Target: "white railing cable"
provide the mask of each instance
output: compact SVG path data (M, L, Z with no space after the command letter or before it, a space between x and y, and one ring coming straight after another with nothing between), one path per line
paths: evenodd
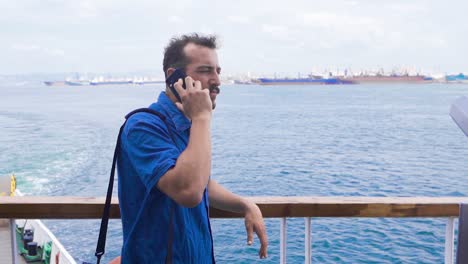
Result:
M280 235L280 263L282 264L286 264L286 242L287 236L286 229L287 227L286 218L281 218Z
M454 260L454 225L455 217L449 217L447 221L446 227L445 248L445 264L453 264Z
M307 264L311 264L311 218L306 216L305 221L305 262L303 263Z

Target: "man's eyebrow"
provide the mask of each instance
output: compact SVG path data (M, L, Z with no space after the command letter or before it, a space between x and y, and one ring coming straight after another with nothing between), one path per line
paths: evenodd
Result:
M215 67L213 66L203 65L196 68L199 70L211 70L215 69ZM216 70L219 72L221 71L221 68L220 67L216 67Z

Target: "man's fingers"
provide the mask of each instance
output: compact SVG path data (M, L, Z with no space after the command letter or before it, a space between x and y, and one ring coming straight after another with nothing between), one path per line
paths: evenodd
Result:
M178 102L175 103L177 108L182 112L184 112L184 108L182 103Z
M267 243L263 243L262 241L261 246L259 252L259 256L260 258L264 258L268 257L267 249L268 247Z
M194 88L199 89L197 90L202 90L203 88L201 82L197 80L198 81L194 81ZM209 92L208 93L209 95Z
M261 245L259 252L260 259L261 258L266 258L267 256L268 241L266 231L263 225L259 227L257 227L256 230L257 235L259 238Z
M210 91L208 89L202 89L204 90L200 90L208 95L209 98L210 96Z
M247 237L247 243L248 245L252 245L253 241L253 226L249 224L250 225L246 225Z
M182 79L179 79L174 85L175 90L176 90L180 97L182 97L182 95L184 95L186 91L185 91L183 87L183 83Z
M202 86L200 81L195 81L189 76L188 76L184 79L186 80L179 79L174 85L174 87L177 92L182 99L188 91L195 90L202 90ZM184 87L184 83L185 85L185 90ZM206 93L209 94L209 92Z
M195 81L192 77L188 76L185 79L185 85L187 90L198 89L196 90L201 90L202 88L201 82L199 81Z
M188 75L185 79L185 84L187 89L192 88L193 86L193 79L189 76Z
M259 256L262 260L263 259L268 257L267 251L267 247L264 247L262 246L259 251Z
M264 227L263 226L261 227L256 228L256 232L262 246L263 248L263 246L267 247L268 245L268 241L266 231Z

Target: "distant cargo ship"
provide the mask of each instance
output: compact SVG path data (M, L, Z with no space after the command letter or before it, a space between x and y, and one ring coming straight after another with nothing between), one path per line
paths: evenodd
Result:
M119 85L128 84L132 84L132 81L130 80L104 80L102 81L92 81L91 80L90 85Z
M65 81L44 81L44 84L48 86L78 86L89 85L90 83L89 81L85 80L67 80Z
M153 84L162 84L166 82L162 80L133 80L132 83L136 85L140 85Z
M433 78L420 75L355 75L357 76L346 77L345 80L348 80L353 81L357 83L422 83L430 81L432 81L432 79Z
M44 84L48 86L62 86L66 85L65 81L44 81Z
M347 79L333 78L313 78L310 77L306 78L258 78L258 83L262 85L330 85L351 84L355 84L356 82L352 80Z
M84 86L91 85L95 86L100 85L124 85L129 84L140 85L157 84L161 84L166 82L162 80L149 79L137 80L123 80L103 79L95 79L91 81L87 80L77 80L55 81L44 81L44 84L48 86Z
M446 81L450 83L468 83L468 76L465 76L465 75L461 73L457 75L447 75L445 78Z
M71 86L78 86L89 85L90 83L89 81L85 80L69 80L64 82L66 83L64 84Z
M249 85L256 84L256 82L251 80L235 80L234 79L233 84L245 85Z

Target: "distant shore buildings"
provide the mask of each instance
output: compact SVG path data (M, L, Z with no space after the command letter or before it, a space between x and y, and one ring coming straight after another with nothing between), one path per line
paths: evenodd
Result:
M350 84L356 84L379 83L383 84L402 83L457 83L468 84L468 75L464 75L463 73L455 74L422 74L416 73L412 74L407 71L400 72L394 71L387 73L382 70L378 71L362 71L358 73L354 73L346 70L342 72L327 72L320 74L309 74L305 76L300 74L296 77L286 76L279 77L278 73L273 76L249 77L244 76L240 78L232 77L227 79L225 83L240 84L281 85L297 85L302 84L307 85L311 85L315 84L319 85Z
M343 72L327 72L320 74L311 74L303 75L299 74L295 77L287 76L279 76L275 73L274 76L251 76L250 73L240 76L222 76L222 83L226 84L249 85L253 84L262 85L339 85L356 84L379 83L385 84L400 83L457 83L468 84L468 76L462 73L456 74L435 74L435 75L415 73L411 74L407 71L398 72L394 71L386 73L382 70L378 71L362 71L358 73L354 73L345 69ZM46 86L85 86L90 85L94 86L101 85L134 85L165 84L164 80L152 77L139 77L127 78L105 77L101 76L95 77L90 80L86 78L76 76L75 78L68 78L64 80L52 81L43 81Z

